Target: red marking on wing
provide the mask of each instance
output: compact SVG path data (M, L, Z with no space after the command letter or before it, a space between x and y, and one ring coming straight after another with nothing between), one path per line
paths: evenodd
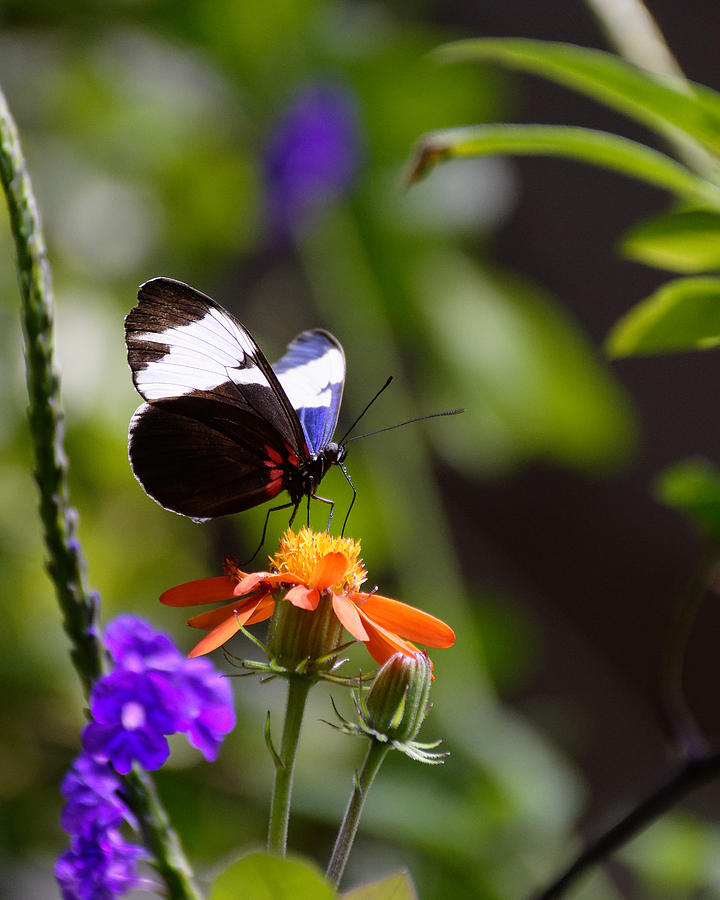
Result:
M265 464L269 466L281 464L283 460L281 454L276 451L275 449L268 445L265 445L264 449L269 459L265 461Z
M285 446L287 451L287 461L290 465L294 467L299 467L299 460L296 454L290 446L286 442Z
M283 472L280 470L272 470L278 473L269 481L268 481L265 488L268 498L273 497L283 489Z

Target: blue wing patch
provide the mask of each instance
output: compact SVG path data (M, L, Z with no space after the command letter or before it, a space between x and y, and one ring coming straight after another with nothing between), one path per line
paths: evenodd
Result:
M342 346L331 334L321 329L301 332L289 345L287 351L279 361L272 367L291 404L296 412L304 433L309 452L315 454L324 448L332 439L338 419L345 378L345 359Z

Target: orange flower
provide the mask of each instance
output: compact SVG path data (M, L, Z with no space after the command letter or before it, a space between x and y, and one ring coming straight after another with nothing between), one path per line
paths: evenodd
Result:
M296 534L289 529L282 537L278 553L270 559L271 570L248 574L241 572L232 559L225 562L226 575L187 583L168 590L160 598L161 602L175 606L186 606L236 598L211 611L190 619L187 624L210 631L191 651L190 656L202 655L222 645L243 626L262 621L271 617L276 600L284 600L310 613L317 608L321 596L331 596L333 612L344 628L356 639L365 643L371 656L381 665L397 651L413 656L418 650L411 640L435 648L446 648L454 644L455 636L451 628L439 619L401 602L375 593L357 590L368 577L360 558L360 545L351 539L334 537L303 528Z

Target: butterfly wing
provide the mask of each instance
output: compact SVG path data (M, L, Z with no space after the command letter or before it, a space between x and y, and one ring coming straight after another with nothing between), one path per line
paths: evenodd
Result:
M321 329L302 332L289 344L287 352L273 367L278 379L295 411L300 422L308 448L311 453L317 453L331 441L337 424L345 379L345 360L343 348L333 335Z
M129 457L134 474L148 495L165 508L201 521L251 508L277 495L283 488L284 473L295 457L284 447L275 450L276 434L260 419L251 417L229 418L225 404L219 404L213 413L207 406L213 402L203 399L201 412L193 408L194 400L180 400L161 405L143 404L132 417L129 433Z
M146 401L132 417L129 438L129 455L134 474L149 495L167 509L199 519L241 511L273 497L283 489L283 473L306 462L309 452L298 416L263 353L246 330L229 313L205 295L180 282L160 277L140 286L137 305L125 319L128 359L136 388Z
M148 403L159 403L184 397L203 398L224 402L239 412L264 419L298 452L304 452L305 439L296 414L269 363L247 330L231 315L209 297L181 282L166 278L156 278L141 285L138 294L138 305L126 316L125 325L128 359L136 389Z

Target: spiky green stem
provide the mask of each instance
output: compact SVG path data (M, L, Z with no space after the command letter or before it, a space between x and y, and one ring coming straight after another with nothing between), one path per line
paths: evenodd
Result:
M98 630L99 598L87 588L85 562L76 534L77 515L69 500L67 459L64 448L64 427L59 375L54 361L53 340L54 308L50 270L40 216L24 158L18 132L4 95L0 89L0 178L7 200L11 230L15 242L22 307L22 323L25 342L26 376L29 400L28 413L34 460L34 471L39 493L39 508L48 560L47 565L63 616L63 624L71 643L71 656L87 696L105 666ZM189 866L150 779L145 773L131 773L125 780L128 803L136 815L147 846L154 855L155 867L164 880L169 900L198 900L199 896L191 881Z

